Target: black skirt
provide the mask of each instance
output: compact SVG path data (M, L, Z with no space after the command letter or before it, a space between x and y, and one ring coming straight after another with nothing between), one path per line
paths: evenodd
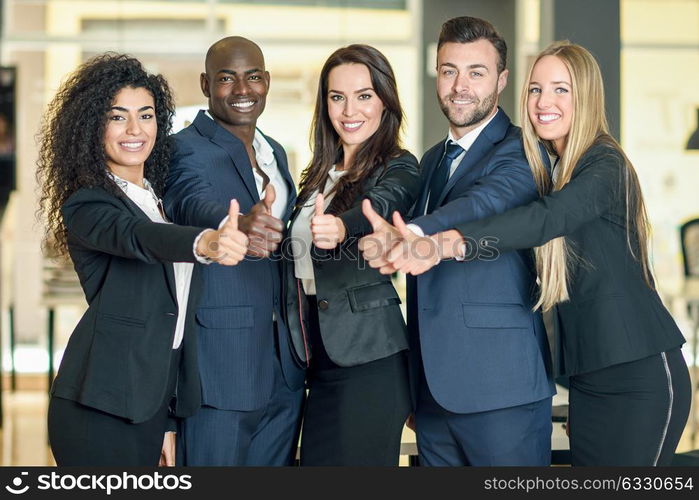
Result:
M570 378L569 413L571 458L573 466L644 466L669 465L681 436L688 417L691 399L691 386L688 370L680 349L670 351L634 361L615 365L588 373L576 375Z
M313 355L307 377L309 392L305 406L301 440L301 466L398 466L401 436L404 423L410 411L410 399L408 379L407 352L403 351L387 357L352 367L340 367L329 358L322 342L314 296L309 296L309 338Z

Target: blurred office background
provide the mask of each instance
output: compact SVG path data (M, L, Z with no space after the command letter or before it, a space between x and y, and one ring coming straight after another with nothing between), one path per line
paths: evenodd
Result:
M35 178L36 138L44 108L65 76L87 58L107 50L129 53L141 59L150 70L164 74L174 88L178 108L177 127L184 126L206 102L198 87L205 51L214 40L233 34L252 38L262 47L272 79L267 106L258 126L285 146L296 178L309 160L308 133L320 66L336 47L356 42L372 44L385 53L394 67L406 116L404 145L418 156L446 134L447 124L436 103L434 88L434 68L437 37L442 21L458 15L474 15L492 21L508 41L510 78L501 103L514 122L519 124L518 99L525 72L532 57L550 41L566 37L591 49L602 64L608 96L607 105L612 129L638 170L653 227L653 262L659 289L688 339L695 338L691 299L686 290L679 234L681 223L699 216L699 150L686 149L689 136L699 127L699 0L356 0L0 0L0 300L0 346L3 379L0 465L39 465L52 463L45 435L46 392L52 369L57 368L66 339L86 306L69 263L53 262L41 246L43 228L35 217L37 190ZM679 449L699 449L692 418ZM683 349L689 365L695 363L691 342Z

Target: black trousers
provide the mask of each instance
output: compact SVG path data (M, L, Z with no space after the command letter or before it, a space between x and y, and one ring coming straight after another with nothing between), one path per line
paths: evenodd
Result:
M324 348L320 334L315 297L310 297L309 334L313 357L307 375L309 391L304 413L301 441L301 466L397 466L399 461L400 443L403 425L410 411L410 401L406 352L400 352L382 359L351 367L341 367L332 362Z
M126 419L86 406L72 400L51 396L48 413L48 429L49 439L53 454L58 466L157 466L162 449L164 434L168 429L168 408L174 394L179 365L181 349L173 350L173 354L166 395L159 409L152 418L144 422L135 424Z
M570 380L569 411L571 457L573 466L644 466L669 465L685 426L689 413L691 398L691 386L688 370L680 349L673 350L635 361L615 365L589 373L572 376Z

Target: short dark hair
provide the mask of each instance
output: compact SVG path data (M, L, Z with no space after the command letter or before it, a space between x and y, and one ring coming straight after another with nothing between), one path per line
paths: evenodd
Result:
M507 46L505 41L491 23L482 19L468 16L462 16L447 20L442 26L438 43L438 50L445 43L451 42L456 43L468 43L483 39L489 41L495 48L499 54L499 58L497 68L499 74L506 68L507 58Z

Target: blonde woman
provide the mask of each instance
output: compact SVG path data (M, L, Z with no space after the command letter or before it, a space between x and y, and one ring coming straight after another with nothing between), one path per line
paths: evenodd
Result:
M408 239L420 240L411 245L420 255L403 256L397 247L384 257L383 272L397 269L419 275L437 262L423 248L438 249L440 258L458 257L467 260L478 259L484 237L500 253L534 246L541 290L537 307L554 312L558 373L570 376L570 442L573 465L669 465L689 413L691 392L688 371L680 349L685 340L657 294L649 266L647 248L649 227L638 179L632 165L617 142L609 135L604 110L604 93L601 72L593 56L584 47L566 42L556 42L543 51L532 66L522 96L523 136L525 150L542 198L530 204L486 219L464 223L452 230L427 238L412 237L397 216L393 219ZM539 148L541 143L555 160L552 176L547 173Z

